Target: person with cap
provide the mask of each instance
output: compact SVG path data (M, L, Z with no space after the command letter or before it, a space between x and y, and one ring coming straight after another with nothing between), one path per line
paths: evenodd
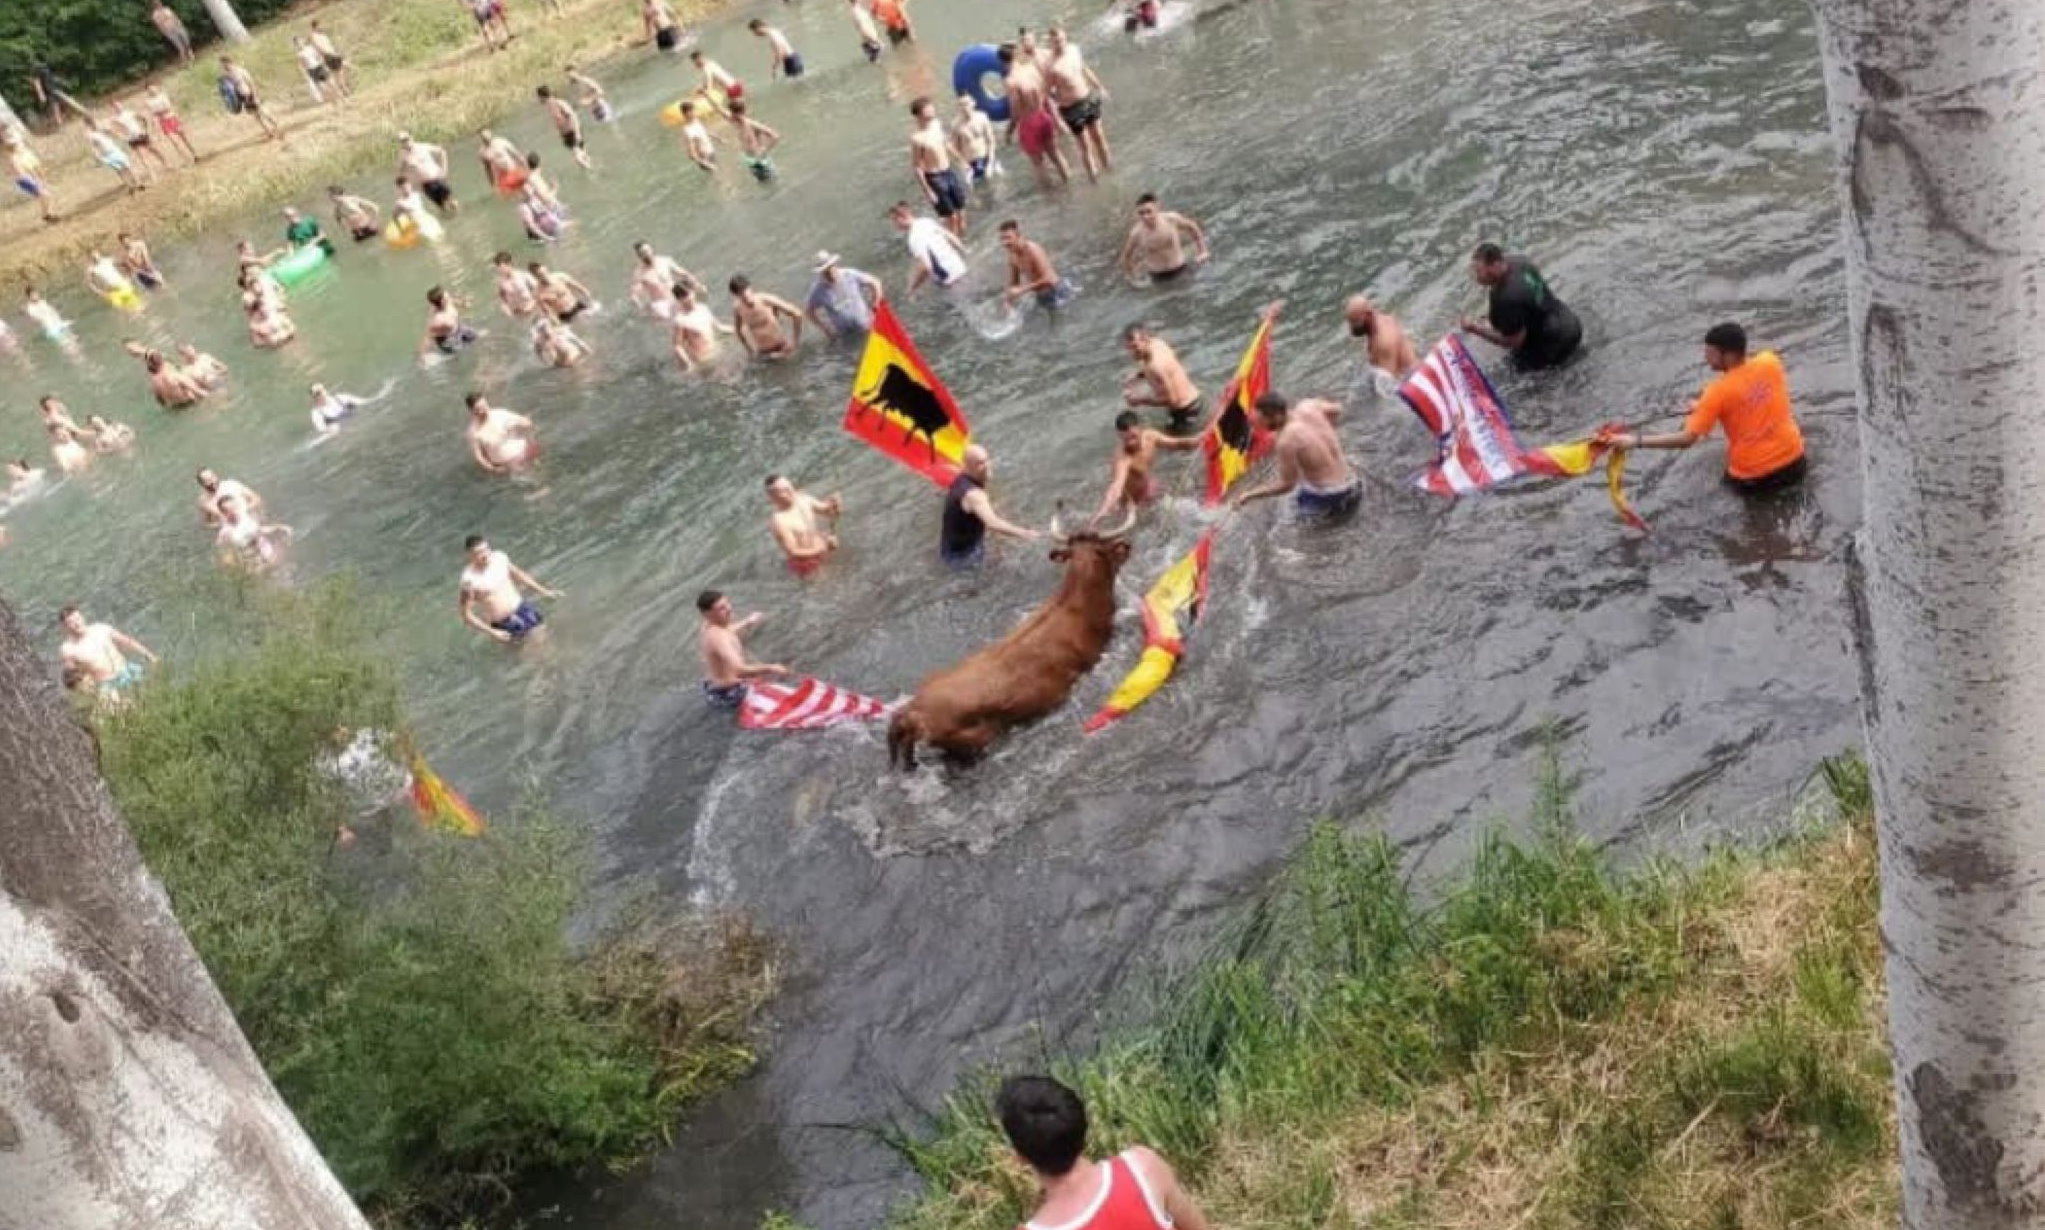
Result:
M875 312L885 296L881 280L872 275L843 265L838 254L820 250L816 255L814 267L815 278L808 292L805 303L806 314L827 338L862 337L871 329Z

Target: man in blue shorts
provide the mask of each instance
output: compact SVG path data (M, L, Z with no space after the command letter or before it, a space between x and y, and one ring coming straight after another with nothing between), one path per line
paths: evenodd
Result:
M696 603L700 618L698 648L705 675L701 685L706 701L715 706L737 709L744 701L750 680L787 675L790 668L780 663L757 663L748 659L741 637L766 619L765 613L755 612L742 619L734 620L734 609L728 597L716 590L705 590L699 596Z
M492 549L486 538L473 534L465 542L468 562L460 578L458 611L464 624L504 644L522 642L538 630L544 622L541 612L523 593L528 590L548 599L560 598L560 592L546 587L511 562L505 552Z
M1361 501L1361 480L1345 456L1335 428L1342 410L1338 403L1313 397L1294 404L1275 392L1258 397L1254 408L1261 425L1273 434L1279 473L1273 480L1236 496L1232 506L1239 508L1252 501L1293 494L1297 513L1302 519L1339 518L1354 512Z

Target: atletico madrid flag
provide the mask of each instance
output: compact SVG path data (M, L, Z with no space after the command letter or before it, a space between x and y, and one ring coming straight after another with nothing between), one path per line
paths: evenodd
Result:
M848 722L877 720L888 715L890 707L879 701L845 691L811 678L803 678L792 684L750 682L740 708L739 721L742 728L770 730L817 730Z
M885 300L876 307L874 322L857 372L843 426L846 431L944 488L957 477L971 430L949 392L918 352Z
M1202 441L1206 462L1206 505L1220 505L1230 486L1268 452L1272 436L1260 425L1254 413L1254 402L1270 390L1270 335L1278 310L1275 304L1264 315L1231 380L1223 390Z

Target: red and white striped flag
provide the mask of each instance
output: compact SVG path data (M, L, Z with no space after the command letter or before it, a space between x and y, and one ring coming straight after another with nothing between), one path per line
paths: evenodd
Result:
M1450 497L1476 492L1526 474L1560 476L1564 473L1541 452L1524 448L1517 439L1508 412L1486 376L1457 334L1449 334L1432 349L1419 368L1400 385L1399 393L1437 440L1439 458L1414 480L1423 490Z
M812 678L803 678L791 684L757 682L749 684L740 711L740 726L745 729L802 731L822 729L843 723L878 720L888 715L892 707L877 700L845 691Z

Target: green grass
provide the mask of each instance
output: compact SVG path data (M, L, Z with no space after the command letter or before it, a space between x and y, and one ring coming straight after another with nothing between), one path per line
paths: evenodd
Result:
M338 590L303 600L223 582L212 606L239 635L233 658L176 670L144 687L133 710L108 716L100 730L104 772L143 853L273 1081L350 1191L385 1226L434 1226L501 1201L510 1183L533 1168L621 1162L664 1142L681 1108L752 1066L751 1017L773 987L774 952L738 920L635 916L583 947L568 940L587 877L583 842L535 800L473 839L421 827L408 803L366 823L354 848L337 847L334 835L355 806L314 763L337 726L397 731L403 722L393 681L360 639L364 606Z
M1317 824L1277 885L1208 956L1149 999L1148 1019L1086 1056L1048 1056L1043 1064L1088 1099L1100 1152L1147 1142L1174 1160L1218 1224L1234 1227L1707 1227L1870 1226L1894 1224L1893 1137L1865 770L1848 761L1825 767L1839 819L1763 853L1718 853L1689 868L1656 863L1622 873L1574 831L1567 782L1551 756L1527 844L1490 836L1454 884L1414 890L1399 855L1382 838ZM898 1230L998 1230L1027 1216L1032 1184L1007 1153L990 1113L991 1073L951 1097L929 1122L890 1125L888 1136L926 1184L926 1194L897 1211Z

